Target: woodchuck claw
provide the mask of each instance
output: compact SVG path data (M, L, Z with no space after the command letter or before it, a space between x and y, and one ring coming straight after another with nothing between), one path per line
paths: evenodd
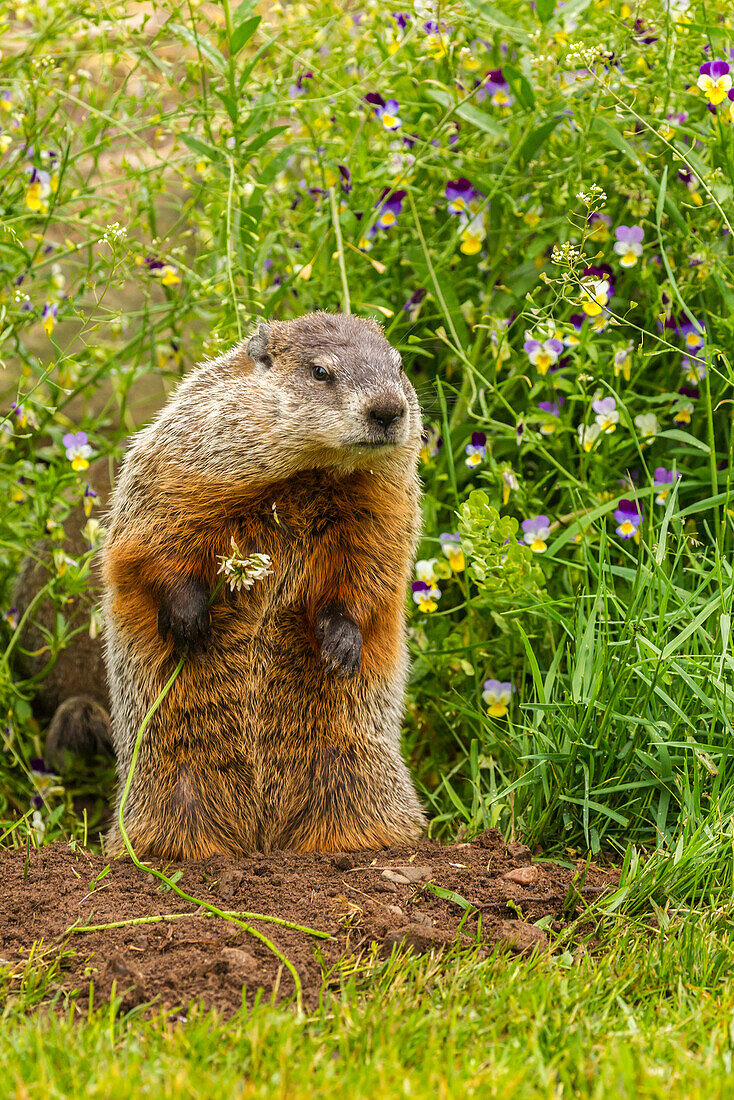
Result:
M324 608L317 620L315 634L321 645L321 658L339 677L346 677L359 672L361 662L362 636L358 626L345 616L338 606L332 604Z

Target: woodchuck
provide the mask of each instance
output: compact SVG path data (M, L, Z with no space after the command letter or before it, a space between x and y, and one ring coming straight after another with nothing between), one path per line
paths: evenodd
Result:
M137 855L182 859L283 848L302 851L379 848L416 839L425 819L399 748L407 665L405 597L419 526L419 489L416 468L421 435L420 407L399 358L375 322L320 311L292 321L261 324L247 343L191 372L153 423L134 437L113 493L108 537L103 558L107 625L106 654L120 789L127 774L139 726L182 654L187 654L182 671L146 729L125 811L126 828ZM233 539L243 555L268 554L272 571L247 590L220 589L211 600ZM116 825L107 839L111 855L124 850Z

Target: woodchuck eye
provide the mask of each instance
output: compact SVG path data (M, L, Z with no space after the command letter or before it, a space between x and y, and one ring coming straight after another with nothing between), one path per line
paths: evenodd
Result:
M320 365L314 365L311 372L314 379L320 382L325 382L331 379L331 374L326 368Z

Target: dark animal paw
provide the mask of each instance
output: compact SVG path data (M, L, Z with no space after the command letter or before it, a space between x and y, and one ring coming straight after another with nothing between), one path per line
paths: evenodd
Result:
M203 651L210 632L209 593L206 587L197 578L186 578L181 581L161 599L158 614L158 632L164 640L170 633L173 637L175 653L182 654L186 651L192 654L198 654Z
M316 625L316 636L321 644L321 658L330 670L340 677L352 676L359 671L361 664L362 635L358 627L337 608L330 606L324 609L319 616Z
M112 755L112 748L109 715L101 704L89 696L79 695L67 699L57 707L48 729L44 756L47 763L63 774L71 756L80 756L92 758L98 755Z

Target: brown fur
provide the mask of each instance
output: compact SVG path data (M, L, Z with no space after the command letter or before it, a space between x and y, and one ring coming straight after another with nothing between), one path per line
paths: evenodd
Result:
M207 370L216 381L232 372L231 392L243 385L244 403L251 400L249 385L303 386L304 400L286 405L286 422L253 429L252 476L219 475L208 473L208 460L192 445L190 471L175 459L179 430L187 399L186 390L139 443L123 469L104 560L115 736L123 779L139 721L175 666L174 640L159 637L158 609L190 577L214 591L219 559L229 554L233 537L243 554L269 554L273 573L242 593L221 589L212 604L210 633L203 652L187 656L182 672L146 729L125 818L137 854L183 858L285 847L301 850L375 848L417 837L423 816L398 749L405 669L404 604L417 527L416 459L420 422L412 387L386 363L374 379L358 357L388 355L389 347L368 323L316 314L329 337L344 335L340 361L353 363L341 376L346 395L332 415L334 442L330 445L291 420L320 395L310 384L301 363L303 335L313 318L269 328L267 347L276 364L258 369L241 350ZM368 454L336 439L369 415L355 410L354 395L381 391L407 395L410 426L398 445ZM322 658L324 616L331 609L361 634L361 664L356 674L338 675ZM268 479L257 456L262 449L277 476ZM112 852L122 850L116 830L109 839ZM248 418L251 411L239 404L235 415Z

